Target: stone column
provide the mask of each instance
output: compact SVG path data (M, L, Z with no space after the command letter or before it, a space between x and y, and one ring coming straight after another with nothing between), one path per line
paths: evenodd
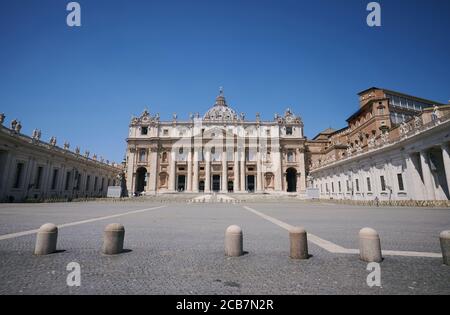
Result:
M389 198L392 200L396 200L398 195L398 181L396 175L395 168L392 162L393 161L389 161L385 167L387 167L387 185L391 187L391 192L388 191L388 195L390 192Z
M157 188L158 168L158 152L157 148L150 148L150 162L149 179L148 177L149 182L147 184L147 191L154 192L156 192Z
M208 148L205 153L205 193L210 193L211 191L211 156L210 149Z
M234 182L233 186L234 192L238 192L241 190L240 187L240 183L239 164L239 153L237 148L236 151L234 153Z
M28 158L28 159L26 171L23 178L23 189L24 195L23 193L24 198L26 198L30 197L29 194L34 187L32 188L30 187L33 183L34 176L36 164L37 163L35 159L31 157ZM62 188L65 189L64 185ZM65 186L65 181L64 184Z
M449 143L445 143L441 145L443 158L443 161L445 172L447 184L449 195L450 193L450 148L448 144Z
M303 149L300 149L298 154L299 158L298 163L299 166L298 171L300 175L297 187L297 191L299 192L303 192L306 191L306 169L305 165L306 163L305 158L305 154Z
M135 191L134 175L135 161L135 151L134 149L130 149L128 154L127 177L126 181L127 183L127 189L130 196L132 196ZM50 186L51 184L51 180L52 172L51 170L50 179ZM83 180L85 184L85 179L87 175L85 173L84 178ZM82 190L85 192L85 185L84 185Z
M187 175L187 190L188 192L192 192L192 171L193 173L192 164L192 151L190 147L189 149L187 159L188 166L187 169L188 174Z
M406 166L405 178L404 178L406 185L405 189L409 197L417 200L421 200L425 199L424 192L424 186L421 177L414 164L411 154L407 154L405 158Z
M199 165L198 167L199 159L199 153L197 148L194 148L194 155L192 163L193 163L193 180L192 187L193 192L198 193L199 191Z
M45 164L44 171L42 177L42 187L41 185L42 196L43 198L47 198L48 195L50 190L50 180L52 169L52 165L50 161L47 161L46 166ZM82 183L80 183L80 189L77 193L81 193L84 187L83 188ZM84 170L80 170L80 173L84 172L82 171Z
M257 154L257 184L256 191L258 192L262 192L263 190L263 183L262 179L263 175L262 168L263 163L262 162L262 155L260 151L260 149L258 149Z
M66 172L66 168L65 164L62 164L60 169L60 173L58 174L59 180L57 184L57 192L59 195L59 197L61 197L63 192L64 192L64 188ZM93 177L93 184L94 186L95 178L95 174ZM93 186L92 188L94 188Z
M222 183L221 192L223 193L227 193L228 189L228 171L227 154L226 149L224 146L222 153Z
M246 167L245 158L246 160L245 152L245 148L243 148L239 154L240 156L240 183L241 191L244 192L246 191Z
M430 167L428 154L426 150L422 150L420 153L420 158L425 189L426 193L426 200L435 200L435 198L434 185Z
M273 164L275 168L274 176L275 176L274 180L275 186L275 191L280 192L282 191L282 178L283 180L282 171L282 164L280 150L278 147L274 147L272 151L273 157Z
M4 165L2 177L0 177L1 184L0 187L0 193L1 193L0 197L6 197L6 195L8 191L11 186L10 182L12 181L12 176L14 167L13 166L13 159L12 152L8 151L5 165Z
M171 191L176 191L176 186L175 188L176 182L176 153L173 149L170 153L170 162L169 160L170 166L170 171L168 184L170 192Z

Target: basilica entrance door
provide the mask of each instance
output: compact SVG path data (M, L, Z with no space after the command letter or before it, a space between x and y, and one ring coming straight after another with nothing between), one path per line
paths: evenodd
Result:
M256 191L255 190L255 176L253 175L248 175L247 178L247 191L252 192Z
M184 175L178 175L177 180L177 190L181 192L181 191L185 191L186 187L186 176Z
M143 192L144 192L146 184L147 174L147 169L143 167L140 168L136 170L136 181L135 192L139 194Z
M213 175L212 186L212 190L215 192L219 192L220 190L220 186L221 182L220 177L221 179L220 175Z
M228 184L228 192L233 192L234 190L234 183L233 181L229 181Z
M296 192L297 190L297 173L296 169L292 168L288 168L286 172L287 188L287 192Z

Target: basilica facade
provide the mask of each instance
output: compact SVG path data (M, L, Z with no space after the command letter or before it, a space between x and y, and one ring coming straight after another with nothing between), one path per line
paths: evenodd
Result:
M128 193L138 195L148 195L159 193L187 192L192 193L240 193L303 194L306 189L305 146L306 140L304 136L302 119L288 108L283 115L275 114L273 121L263 121L258 112L252 120L248 119L244 113L239 113L227 104L222 89L213 105L204 115L190 114L188 120L179 120L175 113L171 121L161 121L158 114L152 115L146 109L140 117L132 117L127 140L126 172Z

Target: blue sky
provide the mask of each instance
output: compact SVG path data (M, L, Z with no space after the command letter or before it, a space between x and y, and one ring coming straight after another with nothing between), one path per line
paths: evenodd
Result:
M251 119L259 111L264 119L272 119L275 112L282 113L288 106L303 117L306 135L311 138L319 131L331 126L337 128L345 126L345 119L358 108L357 92L372 86L383 87L446 103L450 98L450 0L399 0L379 1L382 7L382 28L369 28L366 23L368 1L354 0L184 0L180 1L108 0L81 0L82 14L82 28L70 28L65 24L67 0L0 0L0 112L7 114L7 122L16 117L22 122L24 132L30 134L34 128L42 129L44 141L56 134L60 145L66 140L74 147L78 145L111 160L121 161L125 153L128 125L132 114L138 115L147 106L152 113L160 112L162 119L170 119L173 112L177 112L180 119L186 119L190 111L204 113L214 102L220 86L224 87L228 103Z

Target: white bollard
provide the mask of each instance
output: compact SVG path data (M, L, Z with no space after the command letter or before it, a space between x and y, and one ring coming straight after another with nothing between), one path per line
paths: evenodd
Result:
M235 225L234 225L227 227L225 234L225 252L226 256L235 257L237 257L243 255L243 234L242 230L239 226Z
M56 225L51 223L43 224L39 229L37 233L35 248L34 255L46 255L51 254L56 252L57 243L58 229Z
M106 226L104 233L104 239L102 251L104 255L114 255L119 254L123 252L123 246L124 242L125 230L123 225L117 223L113 223Z
M293 227L293 228L289 230L290 248L290 257L293 259L307 259L309 258L307 241L307 234L306 230L302 227Z
M383 258L382 257L381 245L380 238L378 234L374 229L366 227L360 230L359 235L360 259L366 262L381 262Z
M450 230L448 230L440 233L440 242L442 253L444 265L450 266Z

